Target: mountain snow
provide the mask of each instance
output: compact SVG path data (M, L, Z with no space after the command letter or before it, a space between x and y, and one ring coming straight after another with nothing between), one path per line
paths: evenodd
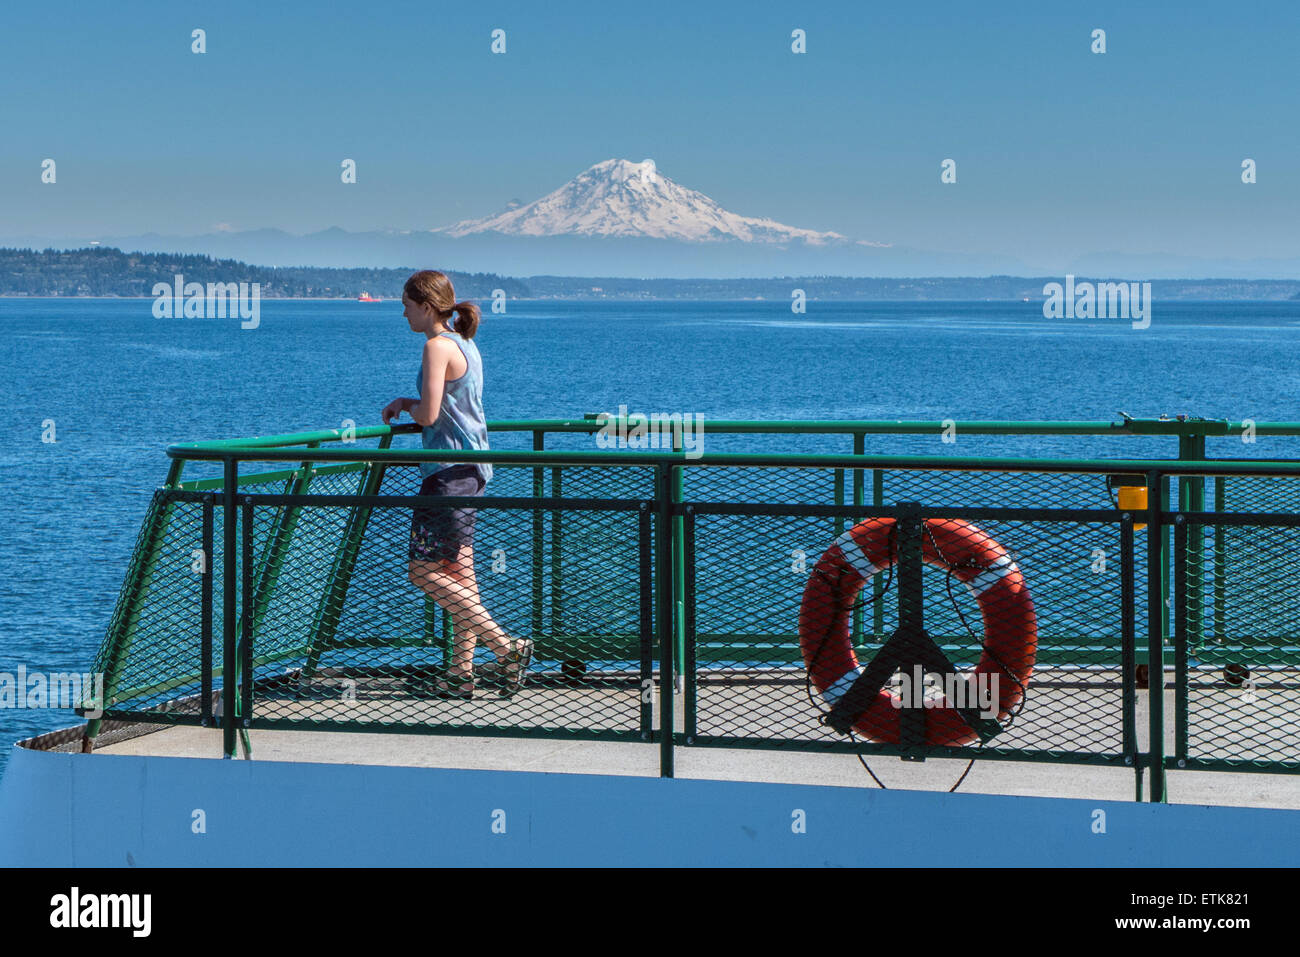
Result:
M704 194L682 186L667 177L649 160L640 163L612 158L592 166L565 185L535 201L483 219L463 221L431 232L457 238L482 233L496 233L518 236L644 237L692 242L735 241L776 244L794 242L815 245L850 243L844 235L785 226L772 220L742 216L726 210Z

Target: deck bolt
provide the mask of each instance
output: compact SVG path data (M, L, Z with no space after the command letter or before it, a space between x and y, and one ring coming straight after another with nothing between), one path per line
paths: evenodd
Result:
M648 511L649 503L643 500L640 504L641 511Z
M1180 768L1186 768L1187 764L1186 759L1177 759L1177 766Z
M1131 521L1132 517L1131 513L1125 512L1122 517L1124 521Z
M251 725L251 720L246 718L242 720L242 726L248 729Z
M1133 757L1130 755L1126 755L1124 759L1124 763L1129 766L1133 765L1134 761Z
M1176 524L1184 524L1185 520L1185 516L1181 514L1178 514L1175 519Z

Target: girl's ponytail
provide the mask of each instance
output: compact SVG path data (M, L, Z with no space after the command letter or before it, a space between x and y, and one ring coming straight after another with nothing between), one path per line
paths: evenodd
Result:
M452 311L457 317L453 325L453 330L465 339L471 339L475 336L480 320L480 310L476 305L467 301L457 303L452 307Z

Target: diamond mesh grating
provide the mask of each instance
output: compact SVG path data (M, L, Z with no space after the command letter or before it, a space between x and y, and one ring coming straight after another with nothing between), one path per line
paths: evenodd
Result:
M448 727L639 735L644 726L640 682L650 653L642 630L638 509L616 511L604 508L525 509L478 507L474 528L478 601L452 600L453 617L479 633L472 669L476 686L468 700L448 695L468 690L469 681L447 681L459 628L411 579L408 555L413 510L400 507L303 507L281 575L305 582L275 596L255 629L252 724L346 724L361 727ZM507 699L497 678L502 666L481 630L490 625L511 641L533 640L533 658L524 687ZM544 475L544 493L569 499L603 497L635 488L636 478L585 469L563 474L562 487L551 487L552 475ZM531 496L534 468L495 466L491 497ZM254 506L254 548L261 555L272 538L282 509ZM393 467L384 474L382 494L415 494L421 478L413 467ZM354 556L348 555L348 522L359 537ZM351 476L354 493L362 479ZM618 547L594 547L608 540Z
M203 574L205 568L218 583L224 575L219 554L206 554L203 547L203 506L200 502L180 500L173 492L159 489L151 500L108 629L108 635L95 661L94 672L105 674L105 697L108 704L120 710L166 714L197 713L202 665ZM221 610L219 604L213 609L215 628L219 634Z
M367 488L368 467L319 469L308 478L242 479L241 514L251 514L251 698L240 707L252 725L591 735L650 739L655 731L659 672L655 589L681 575L686 589L674 595L687 631L675 637L685 735L701 743L767 743L815 750L846 741L827 721L841 700L811 679L799 630L809 584L845 530L882 511L891 523L911 501L928 522L915 537L923 559L916 585L925 631L961 680L995 672L1014 686L1010 706L993 708L1002 725L982 746L1006 756L1117 759L1141 747L1149 692L1133 685L1122 641L1127 630L1141 661L1147 650L1147 529L1135 529L1127 556L1106 473L691 465L679 469L683 508L670 529L660 529L653 466L499 465L476 513L474 584L479 597L428 597L410 576L411 506L266 501L284 493L355 496ZM1182 757L1269 765L1300 762L1300 643L1291 624L1300 610L1293 574L1300 479L1234 475L1204 480L1205 511L1279 513L1296 524L1189 524L1186 548L1174 555L1184 579L1172 611L1188 649L1186 690L1175 679L1168 708ZM214 546L206 560L211 590L212 686L222 689L223 497L215 492L159 491L152 500L96 669L107 673L113 714L190 719L200 710L204 576L193 567L202 545L205 494L211 500ZM864 669L903 631L904 555L896 526L893 540L865 533L895 564L869 575L846 619L846 643ZM1002 555L1033 604L1033 649L989 643L985 634L1015 630L1025 607L994 589L981 598L975 581ZM970 721L945 740L944 692L930 668L924 744L969 746ZM906 747L902 718L854 715L856 739ZM378 495L416 495L422 476L412 466L387 466ZM456 697L466 656L465 632L475 632L473 698ZM523 641L533 642L526 682L517 690L508 679ZM656 549L660 534L680 535L671 565L660 569ZM894 673L873 702L904 695L906 683ZM541 495L561 504L523 507L493 501ZM1133 585L1128 614L1122 584L1126 565ZM838 514L810 514L806 506L843 506Z
M821 722L830 705L810 681L800 645L800 614L809 578L842 551L834 542L852 520L841 517L710 513L702 503L693 525L694 631L699 686L694 733L699 738L775 739L811 744L841 741L841 736ZM1122 753L1121 622L1121 542L1118 522L1022 522L981 520L969 522L970 535L999 543L1020 570L1036 611L1036 663L1029 691L1010 726L986 746L1009 751L1044 751L1113 756ZM924 515L938 519L965 508L1018 506L1103 508L1108 504L1103 476L917 472L885 474L883 505L890 508L906 497L925 503ZM979 604L962 580L939 563L927 563L921 575L923 625L961 676L969 677L983 653L985 621ZM724 493L746 483L770 501L786 503L835 502L834 470L714 468L683 483L702 498L714 490ZM865 666L899 627L898 572L873 574L858 594L848 628L856 659ZM927 699L942 699L937 677L931 673ZM1137 534L1136 559L1144 567L1144 533ZM866 474L864 499L870 501L873 475ZM852 473L838 485L852 496ZM899 697L900 678L895 674L889 692ZM996 606L988 624L998 627ZM930 503L949 503L946 513Z
M1179 633L1185 636L1187 663L1186 692L1180 726L1185 728L1185 743L1178 755L1195 759L1300 765L1300 637L1296 623L1300 618L1300 591L1295 570L1297 549L1300 545L1300 517L1290 514L1285 525L1215 524L1190 525L1186 533L1187 544L1181 588L1176 595ZM1228 482L1231 511L1237 511L1236 503L1259 512L1292 512L1299 498L1300 484L1287 478L1233 476Z

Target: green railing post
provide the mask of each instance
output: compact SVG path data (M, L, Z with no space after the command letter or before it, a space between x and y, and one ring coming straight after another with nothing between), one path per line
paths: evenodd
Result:
M1161 471L1152 470L1147 473L1148 501L1146 520L1148 526L1147 575L1148 634L1149 764L1151 772L1150 802L1165 802L1164 733L1164 660L1163 653L1167 607L1164 602L1168 584L1162 571L1162 558L1166 551L1167 531L1162 519L1162 511L1167 507L1166 490L1167 480Z
M1214 633L1217 642L1224 642L1226 638L1226 572L1225 527L1221 522L1214 525L1214 551L1213 570L1214 592ZM1215 477L1215 501L1214 510L1218 516L1226 511L1226 476L1220 475Z
M1122 747L1126 762L1133 766L1135 773L1135 800L1142 801L1142 763L1138 749L1136 706L1136 665L1135 560L1134 523L1132 513L1126 512L1121 515L1120 534L1121 578L1121 653L1120 660L1123 716L1122 721Z
M838 506L845 505L845 469L836 467L833 471L833 503ZM836 515L833 520L833 537L837 537L845 530L845 518L841 515Z
M1180 763L1186 762L1188 742L1188 658L1189 649L1199 654L1204 639L1204 587L1205 581L1203 527L1199 524L1187 525L1182 514L1176 517L1172 552L1174 565L1173 574L1173 635L1175 658L1175 758ZM1201 476L1180 476L1178 505L1181 512L1202 512L1205 506L1205 478ZM1179 460L1204 460L1206 453L1206 437L1204 433L1179 435Z
M685 623L684 600L685 589L684 568L684 517L675 508L673 520L674 622L675 657L676 667L675 671L676 691L685 693ZM672 488L672 502L675 507L683 500L684 469L680 467L674 470ZM674 429L673 440L673 452L683 452L683 436L681 430ZM693 694L693 689L685 701L688 711Z
M638 678L639 711L641 737L643 741L652 741L654 733L653 665L656 652L655 648L656 636L655 631L657 619L654 574L655 561L653 533L653 524L657 519L651 510L655 503L651 500L642 500L637 514L638 536L639 647L640 663Z
M440 607L432 596L426 593L424 604L422 631L423 644L428 647L441 646L440 631ZM442 648L444 655L451 655L450 645ZM449 661L450 657L444 659Z
M897 601L900 635L906 633L908 655L917 655L924 637L924 601L922 575L925 523L920 502L899 502L902 511L897 520L898 538L898 555L897 564L898 582ZM899 734L900 759L906 761L925 761L926 714L915 698L903 707L900 714Z
M563 585L564 577L562 544L563 540L563 529L562 510L552 509L549 514L551 523L550 550L550 633L555 643L556 652L559 657L564 657L569 648L564 636L564 590ZM550 496L559 499L563 493L562 469L554 466L551 470Z
M1175 679L1175 759L1179 766L1185 766L1188 749L1188 654L1192 625L1197 616L1191 609L1193 576L1189 576L1185 562L1177 562L1174 569L1174 605L1173 609L1174 627ZM1189 529L1183 514L1175 515L1174 536L1174 555L1182 554L1187 548Z
M695 517L693 506L687 504L682 529L682 540L680 548L681 564L678 577L682 590L677 604L685 609L681 621L686 694L684 712L684 732L686 745L694 744L697 731L697 709L698 699L696 631Z
M884 601L873 601L873 626L874 640L879 641L884 641ZM873 469L873 507L878 510L883 507L884 499L883 479L884 469ZM885 573L881 572L872 576L871 586L873 595L879 593L882 578Z
M531 624L533 641L539 642L544 628L544 572L543 574L545 514L539 509L532 509L532 605ZM544 469L537 467L532 470L533 487L532 492L534 498L544 497ZM534 430L532 446L536 453L544 450L545 433L541 430Z
M238 582L236 493L238 482L238 459L232 455L226 458L224 465L223 512L223 653L221 702L222 712L223 756L228 759L234 757L236 748L237 690L236 642L237 612L236 601Z
M853 470L852 479L852 496L855 509L860 509L864 506L865 486L865 475L862 469L858 468ZM859 643L863 642L864 617L864 611L861 603L855 603L852 624L852 633ZM865 435L856 431L853 435L853 455L863 455L865 446ZM853 521L854 525L863 518L861 511L855 511ZM871 586L874 594L874 577Z
M1192 524L1187 529L1184 542L1185 550L1174 549L1174 560L1184 564L1187 575L1187 638L1191 649L1200 649L1204 633L1204 547L1202 525ZM1179 476L1179 506L1181 511L1200 512L1205 510L1205 478L1201 476ZM1204 434L1179 436L1180 460L1205 460L1206 438Z
M253 711L253 642L255 615L253 610L254 528L254 516L251 496L244 496L240 510L241 548L240 573L240 614L237 656L238 679L236 683L237 693L234 699L238 738L246 759L251 759L252 751L249 732Z
M660 657L660 773L662 777L674 777L674 677L675 673L674 650L674 601L673 586L675 577L673 531L673 483L672 466L659 462L655 467L656 472L655 493L656 513L655 622L656 636Z
M454 621L452 615L434 601L439 622L438 631L442 651L444 668L449 670L454 662L455 654L455 634Z
M204 569L201 585L200 664L200 721L202 727L210 727L213 723L213 606L213 580L215 525L215 495L210 493L203 496L202 537L202 551L204 558Z

